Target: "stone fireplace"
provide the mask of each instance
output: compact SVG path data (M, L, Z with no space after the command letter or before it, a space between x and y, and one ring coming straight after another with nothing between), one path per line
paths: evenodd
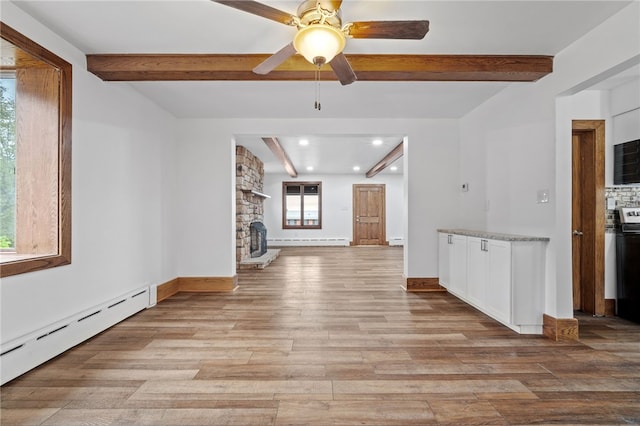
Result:
M236 262L239 266L241 261L257 256L251 255L255 251L252 245L252 224L260 223L264 231L264 237L260 244L260 251L263 247L266 253L267 244L266 237L266 228L263 224L264 220L264 201L266 196L262 193L263 189L264 169L263 162L243 146L236 146Z

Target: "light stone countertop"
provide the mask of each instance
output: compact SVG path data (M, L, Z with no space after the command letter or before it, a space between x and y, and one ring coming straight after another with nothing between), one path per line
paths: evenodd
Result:
M460 235L488 239L508 241L541 241L548 242L551 238L545 237L527 236L510 234L498 233L483 231L460 229L438 229L438 233L443 233Z

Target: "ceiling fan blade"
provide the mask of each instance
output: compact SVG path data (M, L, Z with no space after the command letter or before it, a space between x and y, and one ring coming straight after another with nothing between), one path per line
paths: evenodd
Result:
M332 59L329 64L338 78L342 85L347 85L352 83L357 80L357 77L346 57L342 52Z
M370 21L354 22L349 25L349 35L354 38L385 39L420 39L424 38L429 29L429 21L424 20L418 21Z
M296 50L292 42L287 45L261 63L253 69L253 73L264 75L270 72L285 61L296 53Z
M294 25L295 17L288 13L256 1L248 0L212 0L212 1L246 12L266 18L278 22L288 25Z

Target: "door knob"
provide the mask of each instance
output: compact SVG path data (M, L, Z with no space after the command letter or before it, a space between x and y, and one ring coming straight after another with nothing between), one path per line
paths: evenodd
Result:
M573 236L582 236L583 234L584 233L578 230L575 230L572 232Z

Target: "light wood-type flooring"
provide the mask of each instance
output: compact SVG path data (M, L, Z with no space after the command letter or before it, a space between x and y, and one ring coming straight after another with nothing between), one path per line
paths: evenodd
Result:
M620 319L579 316L581 342L554 342L540 336L520 336L447 293L406 293L402 288L402 249L394 247L284 248L279 258L264 270L239 271L239 288L235 293L199 294L181 293L125 321L2 387L1 424L92 425L327 425L532 424L640 424L640 326Z

